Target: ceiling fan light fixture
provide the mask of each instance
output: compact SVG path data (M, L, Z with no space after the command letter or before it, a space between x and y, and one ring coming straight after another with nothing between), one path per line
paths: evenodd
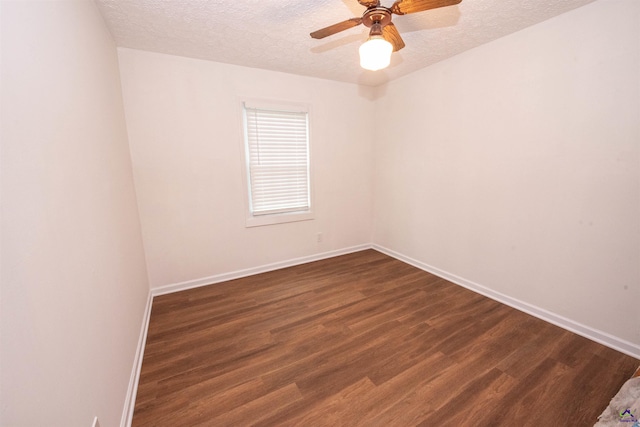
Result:
M352 18L310 33L311 38L321 39L362 24L367 27L371 28L368 40L359 49L361 66L365 69L374 71L386 68L390 63L391 53L402 49L406 46L396 27L392 22L392 15L405 15L459 4L463 0L398 0L390 7L381 6L380 0L357 0L359 4L366 7L361 18Z
M392 44L386 40L380 35L372 35L367 41L360 46L359 51L361 67L368 70L375 71L386 68L390 64L390 60L393 49Z

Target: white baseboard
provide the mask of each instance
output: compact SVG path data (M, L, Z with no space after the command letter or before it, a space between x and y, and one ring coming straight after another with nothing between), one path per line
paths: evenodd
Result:
M199 287L231 280L271 271L293 266L360 251L373 248L370 244L365 244L346 248L312 255L255 267L206 277L163 286L151 289L152 296L157 296Z
M476 283L409 257L381 246L374 244L371 248L449 281L504 304L584 337L633 357L640 359L640 346L591 327L582 324L549 311L511 297Z
M142 364L148 329L151 311L153 297L150 291L147 301L143 317L139 339L135 357L126 397L120 426L123 427L127 427L131 426L137 392L139 378Z

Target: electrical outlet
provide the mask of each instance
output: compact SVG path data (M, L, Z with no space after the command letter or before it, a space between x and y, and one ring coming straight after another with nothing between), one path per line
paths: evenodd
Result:
M92 426L93 427L100 427L100 425L97 415L94 419Z
M318 232L317 235L317 243L321 243L323 240L323 236L321 232Z

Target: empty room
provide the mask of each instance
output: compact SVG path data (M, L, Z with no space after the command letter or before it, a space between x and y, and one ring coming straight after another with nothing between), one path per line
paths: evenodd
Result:
M0 224L0 427L213 426L634 426L640 419L640 4L638 0L274 0L235 2L216 0L0 0Z

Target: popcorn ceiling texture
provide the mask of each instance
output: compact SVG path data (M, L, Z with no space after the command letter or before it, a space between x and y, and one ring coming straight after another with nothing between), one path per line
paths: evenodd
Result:
M462 52L594 1L590 0L464 0L459 5L403 16L394 15L393 19L407 46L392 56L391 66L385 70L374 72L362 70L359 65L358 48L367 38L368 29L362 25L321 40L314 40L308 34L313 31L362 14L365 9L354 0L260 0L233 1L223 0L95 0L118 46L208 60L372 86L381 84ZM390 6L394 1L383 1L383 5Z

